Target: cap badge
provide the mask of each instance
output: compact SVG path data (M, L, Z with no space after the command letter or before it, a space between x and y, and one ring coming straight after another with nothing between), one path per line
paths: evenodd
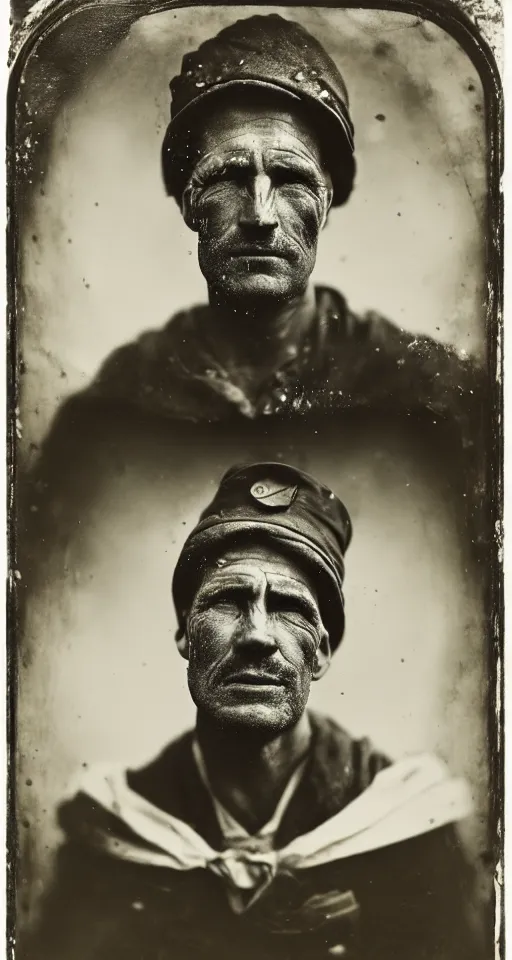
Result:
M252 486L250 492L253 498L263 507L269 509L287 509L291 505L295 498L297 493L297 485L284 485L273 480L265 480L255 482Z

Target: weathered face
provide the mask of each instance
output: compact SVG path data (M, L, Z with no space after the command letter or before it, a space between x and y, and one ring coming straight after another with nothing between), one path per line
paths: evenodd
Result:
M186 222L199 233L199 262L212 299L253 306L266 301L285 302L304 293L315 263L319 233L325 221L332 198L331 179L323 165L317 138L301 114L273 98L241 106L227 105L217 106L200 138L200 159L195 168L184 195L183 210Z
M287 730L298 722L306 707L311 682L324 672L330 661L328 637L321 619L315 588L310 578L292 561L263 547L246 547L227 552L205 575L196 594L188 619L183 654L189 658L188 680L192 698L199 709L218 723L256 729L271 735Z

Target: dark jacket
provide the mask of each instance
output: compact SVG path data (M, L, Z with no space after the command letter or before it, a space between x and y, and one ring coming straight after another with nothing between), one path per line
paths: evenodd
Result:
M460 512L460 528L473 546L486 543L492 534L484 506L485 378L471 358L462 358L453 349L426 336L414 336L374 313L359 317L351 312L342 296L332 288L316 288L317 314L296 358L283 365L262 386L258 397L249 405L224 375L215 357L216 345L207 343L208 307L199 307L177 314L162 330L145 332L137 341L120 347L108 358L91 387L67 400L59 411L29 476L20 475L18 487L20 555L16 566L23 569L22 588L28 589L36 571L50 579L52 551L65 552L80 530L83 538L95 503L116 474L134 470L151 477L193 458L197 450L225 446L241 437L246 447L255 451L251 459L278 460L283 444L295 435L313 451L324 443L331 451L338 447L342 424L344 435L368 435L368 447L398 423L418 452L439 468L453 494L454 512Z
M128 838L128 828L81 793L61 808L60 821L68 837L58 858L54 887L46 897L40 926L17 952L21 960L202 960L208 958L227 960L320 960L335 956L363 960L468 960L483 956L472 919L471 873L452 827L444 827L388 847L314 868L277 876L260 899L244 913L236 916L230 909L221 880L206 870L180 871L129 863L95 851L87 843L88 832L96 823L119 839ZM365 790L388 761L365 740L356 741L328 719L312 715L313 745L305 774L284 815L275 842L279 848L327 820ZM188 823L216 849L224 846L209 796L196 769L191 750L191 734L185 734L144 769L129 774L129 786L158 807Z
M326 412L356 407L412 414L425 410L461 421L471 418L479 402L474 389L481 390L481 370L470 356L463 357L451 347L424 335L415 335L398 327L376 312L369 312L361 317L351 311L342 295L332 288L316 287L316 314L296 357L288 361L264 382L250 410L224 382L218 358L223 356L222 344L208 338L210 309L206 304L176 314L162 329L146 331L137 340L120 347L109 356L91 385L79 397L128 404L131 408L190 422L223 420L237 411L250 420L262 415L307 413L313 407Z

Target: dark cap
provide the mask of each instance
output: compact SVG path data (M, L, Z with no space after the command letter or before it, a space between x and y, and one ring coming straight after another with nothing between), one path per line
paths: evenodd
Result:
M334 493L307 474L291 466L278 463L258 463L233 467L223 477L213 501L203 512L197 525L188 537L177 563L173 580L173 597L177 612L180 631L184 628L186 617L204 572L214 559L238 542L265 542L292 557L315 577L322 616L333 650L340 644L344 630L344 602L342 588L344 577L344 555L352 537L352 527L348 511Z
M167 191L180 202L189 174L190 159L186 155L192 131L197 121L197 111L207 102L207 109L211 109L211 98L234 87L240 104L246 87L274 90L309 108L312 125L316 130L333 183L333 205L342 205L351 193L355 172L353 132L346 86L337 66L318 41L300 25L273 13L237 21L200 45L197 51L186 54L183 59L181 73L171 81L171 119L162 147L162 170Z

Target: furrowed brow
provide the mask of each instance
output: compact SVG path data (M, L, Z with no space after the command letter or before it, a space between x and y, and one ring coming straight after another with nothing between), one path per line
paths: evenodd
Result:
M212 599L224 593L227 593L242 597L250 598L257 594L257 585L248 578L241 579L239 575L222 574L214 575L202 584L198 592L198 599Z
M208 154L200 159L197 163L191 177L191 181L198 185L203 185L212 179L220 175L230 167L240 169L249 167L250 163L250 159L246 154L239 152L233 153L227 151L224 155L220 154Z
M313 157L307 157L293 151L281 150L274 149L269 152L268 160L272 167L276 169L287 169L298 172L305 176L309 176L316 181L324 181L324 175L321 167Z
M268 595L280 598L284 600L291 599L298 609L301 609L304 614L318 622L320 618L319 612L316 603L298 588L289 583L286 585L277 581L271 581L268 586Z

